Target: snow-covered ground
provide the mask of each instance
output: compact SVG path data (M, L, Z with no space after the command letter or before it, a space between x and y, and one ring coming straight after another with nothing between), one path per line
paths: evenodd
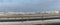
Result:
M40 20L34 21L30 21L18 22L0 22L0 25L28 25L39 24L45 24L49 23L47 24L52 23L60 23L60 19L53 19L51 20L42 20L44 21Z
M40 24L41 23L40 19L39 21L31 21L19 22L0 22L0 25L28 25L31 24L29 25L34 24Z

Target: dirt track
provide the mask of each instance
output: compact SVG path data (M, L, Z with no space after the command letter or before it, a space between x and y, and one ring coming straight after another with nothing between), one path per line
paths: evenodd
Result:
M60 14L38 14L38 15L26 16L0 16L0 18L38 18L47 17L51 17L52 15L52 17L56 16L60 17Z

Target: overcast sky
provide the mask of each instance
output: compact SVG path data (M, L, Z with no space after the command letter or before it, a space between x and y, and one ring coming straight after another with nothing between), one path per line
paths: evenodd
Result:
M16 12L14 11L20 11L18 12L25 11L23 12L28 11L49 11L60 10L60 0L0 0L0 11L10 11L8 12L12 11Z

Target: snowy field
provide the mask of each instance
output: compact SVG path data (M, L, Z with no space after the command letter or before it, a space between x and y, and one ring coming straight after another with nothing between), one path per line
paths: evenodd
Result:
M39 20L37 21L31 21L19 22L0 22L0 25L31 25L36 24L40 24L42 22Z
M0 22L0 25L29 25L40 24L47 24L56 23L60 23L60 19L53 19L51 20L42 20L44 21L40 20L34 21L30 21L18 22Z

